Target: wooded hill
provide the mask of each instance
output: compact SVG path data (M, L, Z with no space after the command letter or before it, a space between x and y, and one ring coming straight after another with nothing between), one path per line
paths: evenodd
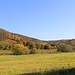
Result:
M14 33L12 33L3 29L0 28L0 49L4 49L4 50L8 49L12 49L12 46L15 44L20 44L27 45L28 43L37 44L45 44L45 42L44 42L41 40L40 40L33 38L22 35Z
M33 38L26 36L14 33L7 31L1 28L0 29L0 41L5 39L16 40L24 41L22 40L26 41L31 40L29 41L39 42L43 43L43 41Z
M66 40L62 40L50 41L46 41L46 43L50 44L52 46L56 46L58 51L66 52L71 51L75 51L75 39L64 39Z
M28 50L33 50L34 49L41 50L45 50L43 49L48 50L49 48L49 50L53 49L57 49L57 51L61 51L65 52L70 51L75 51L75 39L65 40L49 41L45 41L37 39L22 35L13 33L0 28L0 50L13 50L14 45L18 44L21 45L22 45L28 48Z

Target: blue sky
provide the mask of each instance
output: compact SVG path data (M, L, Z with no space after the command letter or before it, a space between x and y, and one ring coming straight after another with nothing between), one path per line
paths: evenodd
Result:
M64 39L68 39L72 38L71 39L75 38L75 0L0 0L0 28L6 29L7 30L11 32L17 33L31 37L32 37L44 40L49 40Z

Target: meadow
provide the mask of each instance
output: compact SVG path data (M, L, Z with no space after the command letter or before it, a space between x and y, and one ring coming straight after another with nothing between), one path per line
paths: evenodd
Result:
M38 54L24 55L4 55L0 56L0 75L31 75L29 74L34 75L49 75L47 74L43 74L44 72L49 71L54 71L59 70L57 71L64 69L62 70L74 68L75 66L75 52L69 52L67 53L63 53L49 54ZM67 75L72 75L70 74L64 74ZM36 74L39 72L40 72L40 74ZM58 74L61 75L63 74Z

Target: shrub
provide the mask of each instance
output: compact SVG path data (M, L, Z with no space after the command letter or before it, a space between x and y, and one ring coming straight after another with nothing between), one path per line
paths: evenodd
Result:
M13 54L18 55L29 54L29 52L28 48L24 46L21 44L15 44L13 47Z
M67 44L69 45L65 44L62 44L58 46L58 51L65 52L71 52L72 50L72 49L71 45Z
M35 48L33 48L30 52L30 54L38 54L39 52L40 51Z
M46 53L44 49L43 51L42 49L41 54L45 54Z

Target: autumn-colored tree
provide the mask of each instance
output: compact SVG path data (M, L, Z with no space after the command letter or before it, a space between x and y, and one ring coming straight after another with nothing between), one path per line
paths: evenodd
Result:
M35 43L30 41L31 42L27 42L26 45L31 51L33 48L36 48L36 44Z
M69 45L62 43L64 44L60 44L58 48L58 51L63 52L71 52L72 50L72 46L68 44Z
M72 46L74 52L75 50L75 40L73 40L75 39L71 40L69 44Z
M41 49L44 49L44 45L42 43L41 45Z
M39 52L40 51L35 48L34 47L31 51L30 49L30 54L38 54Z
M28 48L24 46L21 44L15 44L13 47L13 53L17 55L28 54L29 54L29 52Z
M51 49L51 48L50 44L46 44L45 46L44 44L44 49Z

